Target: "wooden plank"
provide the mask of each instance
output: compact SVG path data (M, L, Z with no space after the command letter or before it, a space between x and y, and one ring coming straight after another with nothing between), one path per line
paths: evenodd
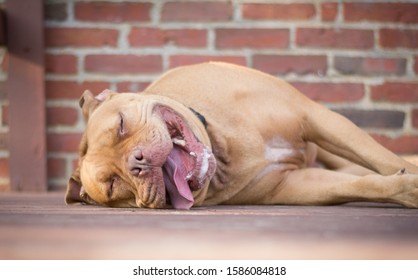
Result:
M7 34L14 34L8 38L9 65L7 87L9 102L9 146L10 156L9 160L11 189L17 191L47 191L46 156L45 93L44 77L45 73L44 67L43 0L7 0L6 4L7 18Z
M0 259L182 259L413 259L418 260L418 212L414 209L408 209L386 204L359 203L339 206L214 206L193 208L189 211L180 211L171 209L159 210L131 208L110 208L91 206L66 206L63 202L64 193L50 193L37 194L19 193L0 193Z

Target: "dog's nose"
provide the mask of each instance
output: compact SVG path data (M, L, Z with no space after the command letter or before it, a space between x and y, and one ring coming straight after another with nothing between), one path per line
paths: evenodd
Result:
M140 149L136 149L132 151L128 158L128 166L130 173L134 176L138 176L143 170L146 166L146 162Z
M134 160L141 161L143 160L143 155L141 150L139 149L137 149L133 151L132 156L136 159Z

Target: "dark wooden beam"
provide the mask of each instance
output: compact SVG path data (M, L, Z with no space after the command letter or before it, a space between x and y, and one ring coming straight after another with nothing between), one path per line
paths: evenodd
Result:
M7 41L6 34L6 17L4 8L0 6L0 46L5 46L6 44L6 39Z
M9 146L10 156L9 160L11 189L15 191L47 191L47 186L45 105L44 64L44 38L43 15L43 0L6 0L8 45L9 63L7 88L9 103Z

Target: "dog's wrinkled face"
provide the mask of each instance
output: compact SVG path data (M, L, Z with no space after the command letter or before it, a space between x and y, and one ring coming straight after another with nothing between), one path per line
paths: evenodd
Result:
M216 166L215 159L209 148L201 142L184 116L171 106L150 97L127 93L121 94L106 91L95 98L90 92L85 92L80 102L87 123L80 149L80 155L79 166L69 181L66 199L67 203L82 202L117 207L138 207L163 208L169 205L179 209L187 209L191 207L194 201L193 192L201 189L207 186L215 171Z

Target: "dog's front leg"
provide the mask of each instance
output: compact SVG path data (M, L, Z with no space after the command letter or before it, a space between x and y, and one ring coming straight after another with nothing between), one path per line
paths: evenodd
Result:
M306 106L306 111L303 125L305 140L313 142L325 150L383 175L390 175L395 173L404 168L410 173L418 174L418 167L412 164L407 162L379 144L370 136L344 117L323 107L322 105L313 102Z

